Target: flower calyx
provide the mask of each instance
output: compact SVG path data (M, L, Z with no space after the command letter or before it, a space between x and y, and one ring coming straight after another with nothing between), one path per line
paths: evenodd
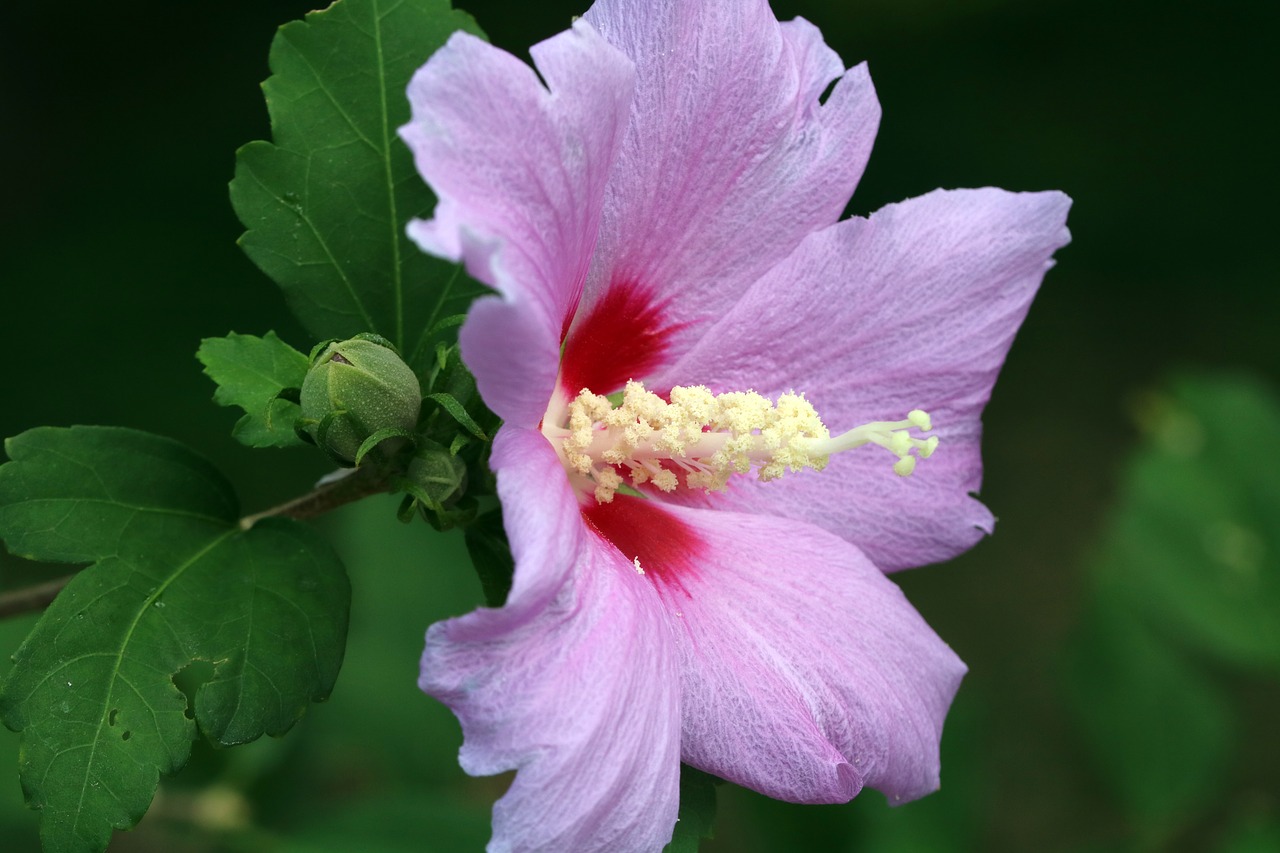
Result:
M396 490L405 493L397 513L400 520L407 523L419 515L436 530L443 531L470 525L475 520L480 508L476 496L467 494L469 478L468 463L460 454L429 439L421 438L402 474L392 477L391 484Z
M495 505L496 482L488 464L491 437L501 423L483 404L472 376L461 360L458 346L441 342L436 346L434 359L427 372L421 412L415 437L414 450L399 476L392 478L392 486L406 494L399 511L400 518L406 522L419 515L438 531L468 527Z

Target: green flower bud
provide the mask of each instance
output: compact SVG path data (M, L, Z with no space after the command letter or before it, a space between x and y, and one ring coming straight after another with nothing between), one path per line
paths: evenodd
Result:
M412 436L419 413L422 397L418 379L389 342L375 335L362 335L348 340L330 343L313 355L311 366L302 385L300 399L303 429L315 442L337 460L349 465L354 464L361 448L371 436Z

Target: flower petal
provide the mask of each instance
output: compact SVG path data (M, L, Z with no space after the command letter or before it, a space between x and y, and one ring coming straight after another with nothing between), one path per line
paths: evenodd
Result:
M463 353L490 408L506 420L533 426L545 409L553 387L564 323L580 296L596 240L606 182L624 133L634 74L632 63L583 21L571 29L530 49L547 87L526 63L469 35L457 32L415 75L408 89L414 117L399 131L414 153L418 170L440 198L432 220L410 222L408 233L426 252L465 262L470 274L497 289L502 296L479 300L461 334Z
M895 802L922 796L938 787L938 747L944 718L966 668L909 604L898 588L848 542L808 524L746 514L669 506L657 511L653 502L645 502L698 545L685 555L655 547L642 560L679 625L683 695L683 758L689 764L776 798L802 802L845 802L865 785L884 791ZM605 506L596 520L608 518Z
M494 617L510 627L531 618L554 598L571 576L573 563L571 556L583 550L584 529L579 517L577 498L570 485L559 457L545 437L538 431L504 425L495 438L490 463L498 473L497 490L503 509L503 519L516 567L506 606L495 613Z
M969 495L981 486L980 416L1010 345L1056 249L1069 242L1065 219L1070 200L1059 192L1015 193L991 189L939 191L882 209L867 219L851 219L812 236L791 257L762 277L695 349L653 382L655 388L702 383L717 389L751 389L770 395L792 390L805 393L834 433L874 420L897 420L916 407L930 412L941 441L937 451L906 479L891 473L892 457L871 445L837 455L823 473L803 472L766 485L741 478L728 493L711 497L711 505L810 521L848 539L886 571L940 561L965 550L993 526L991 513Z
M433 626L428 633L419 686L448 705L460 719L465 739L459 761L467 772L483 776L516 768L515 781L494 808L492 851L656 851L669 842L678 811L679 763L679 674L669 618L650 585L618 551L595 534L587 534L576 508L545 504L537 489L535 468L515 465L501 469L500 483L505 481L504 508L521 516L506 518L517 560L517 576L571 574L556 596L541 607L526 607L522 599L497 610L484 609ZM538 538L535 513L557 516L558 537L570 521L580 533L572 550ZM525 507L507 500L520 490ZM530 565L543 560L556 565Z
M698 326L719 317L762 272L786 257L808 233L837 221L864 169L881 115L865 65L845 73L823 104L819 96L842 72L843 64L812 25L802 20L779 25L764 0L722 3L663 0L598 0L584 16L611 42L636 62L637 78L629 128L608 191L600 239L585 298L588 308L615 287L640 288L662 305L664 327L677 327L667 363L702 333Z

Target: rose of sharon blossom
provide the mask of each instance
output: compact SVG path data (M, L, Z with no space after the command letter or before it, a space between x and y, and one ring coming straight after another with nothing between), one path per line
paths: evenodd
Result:
M677 814L680 761L782 800L843 803L869 785L899 803L936 789L942 723L965 668L883 573L952 557L991 530L993 516L971 496L980 485L979 418L1007 349L1056 248L1066 244L1067 197L1055 192L1015 194L993 189L934 192L863 217L838 221L869 156L880 113L865 65L847 71L810 22L777 22L764 0L600 0L570 30L531 48L536 69L473 37L458 33L417 73L409 89L414 119L400 131L439 200L433 220L412 222L409 233L426 252L460 261L498 294L476 301L461 332L462 353L487 404L504 420L491 454L516 568L508 602L431 627L422 663L421 689L449 704L463 725L462 767L473 775L518 771L494 810L493 851L657 851L670 839Z

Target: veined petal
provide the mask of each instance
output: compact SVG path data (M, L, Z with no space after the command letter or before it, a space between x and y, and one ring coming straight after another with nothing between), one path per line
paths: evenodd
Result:
M490 408L506 420L533 426L542 414L554 385L563 326L580 296L596 241L606 183L625 129L634 76L633 64L584 22L530 49L546 88L530 66L470 35L458 32L415 75L408 89L414 117L399 131L414 153L418 170L440 198L432 220L410 222L408 233L425 251L464 262L472 275L497 289L501 296L478 300L460 336L464 355Z
M751 388L763 394L804 391L833 433L871 421L901 419L910 409L927 409L938 428L939 449L908 478L896 477L884 452L870 446L835 456L822 474L803 472L766 485L740 478L726 494L710 497L711 505L811 521L851 541L882 569L893 570L943 560L965 550L992 527L991 513L969 494L981 487L980 416L1009 347L1056 250L1070 240L1064 221L1071 200L1059 192L1011 193L995 188L936 192L879 210L868 219L847 220L810 237L793 255L763 276L697 347L652 383L656 388L703 383L715 389Z
M809 22L778 23L764 0L719 3L678 0L598 0L585 16L611 42L636 62L637 82L627 134L607 194L600 240L585 294L584 310L609 298L613 289L639 290L648 295L642 307L660 305L659 328L675 330L661 341L665 351L657 366L670 363L764 271L787 256L808 233L837 221L863 170L878 126L879 108L864 65L844 74L824 104L818 98L844 66ZM653 358L633 371L627 363L613 372L641 379ZM576 329L569 338L566 359L574 349Z
M678 812L680 680L670 621L652 587L616 549L595 535L584 535L575 551L518 549L517 573L553 574L559 569L529 567L533 559L558 560L568 564L571 577L554 599L520 619L508 619L505 610L482 610L433 626L428 633L420 687L449 706L461 722L465 740L459 759L466 772L483 776L516 768L515 781L495 806L490 851L652 853L669 842ZM513 546L530 546L523 533L513 529ZM576 510L568 517L582 529Z
M593 523L616 539L630 537L633 518L667 517L664 525L650 525L655 541L674 529L697 547L681 550L666 548L661 541L619 543L621 548L642 551L640 561L676 620L682 671L683 760L692 765L774 797L799 802L845 802L866 784L881 790L895 803L924 795L938 787L938 747L944 718L966 668L909 604L898 588L848 542L815 527L786 520L721 511L685 508L621 497L592 511Z

